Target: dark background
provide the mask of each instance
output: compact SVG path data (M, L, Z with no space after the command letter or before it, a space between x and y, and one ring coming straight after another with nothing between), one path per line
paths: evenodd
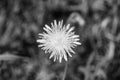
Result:
M54 21L52 20L58 20L56 21L63 20L65 25L69 23L72 25L70 26L75 26L75 30L76 34L80 35L80 43L81 41L82 45L73 50L77 53L71 58L69 58L68 65L68 69L66 75L66 79L64 80L119 80L120 78L120 14L120 0L0 0L0 80L61 80L63 75L65 63L64 59L62 63L57 62L53 62L53 59L49 60L49 55L44 54L44 51L39 48L38 49L38 44L36 41L38 38L38 33L42 33L44 25L46 24L50 25L50 23ZM5 56L8 55L7 57Z

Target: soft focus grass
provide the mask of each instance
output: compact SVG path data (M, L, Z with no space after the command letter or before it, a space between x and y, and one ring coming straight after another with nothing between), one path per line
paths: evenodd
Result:
M36 41L38 37L38 33L43 31L42 29L45 23L49 25L54 19L59 20L64 20L65 24L69 23L73 26L75 26L75 29L76 33L80 35L80 40L82 44L82 46L78 46L75 50L76 54L71 58L69 58L68 65L68 69L66 75L66 80L96 80L96 78L106 80L116 80L120 79L120 61L120 38L119 9L120 1L118 0L0 0L0 80L58 80L62 79L64 68L64 61L63 63L53 62L54 61L48 59L49 55L45 55L43 50L42 52L42 50L38 48L38 43L37 45Z

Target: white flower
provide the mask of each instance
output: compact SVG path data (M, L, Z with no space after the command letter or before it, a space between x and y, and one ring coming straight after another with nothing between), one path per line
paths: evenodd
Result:
M59 21L58 25L55 19L54 22L55 23L51 23L51 27L47 25L46 24L44 28L43 28L45 32L41 34L40 32L39 35L39 40L38 38L37 42L40 43L38 47L40 47L46 52L44 53L49 53L51 54L49 58L52 59L50 58L54 57L54 61L59 60L59 62L61 62L63 57L64 58L66 62L67 60L67 54L71 57L72 57L71 53L76 53L73 51L73 47L74 49L77 45L81 45L81 43L79 41L79 35L75 35L75 32L73 31L74 29L74 27L71 27L70 29L70 24L66 25L68 26L63 25L63 20L61 21Z

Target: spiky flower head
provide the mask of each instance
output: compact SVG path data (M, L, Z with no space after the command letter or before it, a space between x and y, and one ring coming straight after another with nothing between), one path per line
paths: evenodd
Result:
M76 53L73 51L73 47L74 49L77 45L81 45L81 43L79 41L79 35L75 35L75 31L74 33L73 29L74 31L74 27L70 27L70 24L66 25L67 26L63 25L63 20L58 22L57 24L56 20L55 19L53 23L51 23L51 27L47 25L46 24L44 28L43 28L45 32L37 34L39 35L39 39L36 41L41 44L38 45L38 47L41 47L45 52L46 53L50 53L50 58L49 56L50 60L53 56L54 57L54 61L59 60L60 63L62 60L62 58L64 58L66 62L67 60L67 56L68 54L71 58L72 57L71 53Z

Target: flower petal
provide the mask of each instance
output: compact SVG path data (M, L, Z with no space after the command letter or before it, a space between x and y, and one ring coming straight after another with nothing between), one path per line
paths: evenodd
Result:
M79 42L72 42L78 45L81 45L81 43Z
M44 26L51 31L53 30L47 25Z

